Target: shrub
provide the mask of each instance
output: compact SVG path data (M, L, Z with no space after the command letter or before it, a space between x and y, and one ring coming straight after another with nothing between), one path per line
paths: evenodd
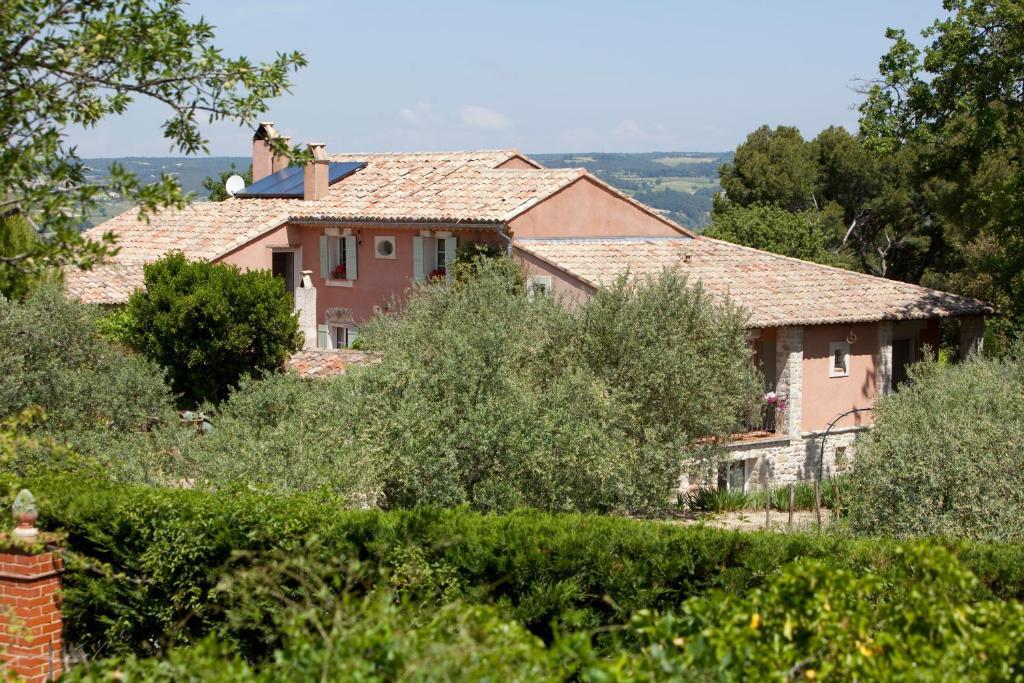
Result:
M345 497L349 505L375 504L380 487L381 460L365 457L366 450L357 445L354 434L352 383L343 377L313 382L303 380L294 375L272 375L260 380L245 379L229 398L208 415L213 427L211 432L184 441L182 457L176 464L179 476L193 481L198 485L226 486L244 484L282 491L311 491L324 488Z
M738 422L746 405L759 393L739 312L712 304L705 295L672 273L640 284L623 282L572 310L549 297L527 297L505 258L474 260L475 276L448 286L432 282L412 294L401 317L378 318L363 330L364 347L381 352L384 360L356 375L359 443L385 465L387 499L392 506L469 504L483 510L507 510L521 505L564 511L625 511L642 514L666 506L679 478L683 448L699 436L727 431Z
M35 290L21 304L0 299L0 416L15 415L33 404L45 410L45 430L65 435L73 443L76 435L97 431L120 433L140 432L155 424L174 420L170 393L157 366L139 356L128 354L100 337L95 326L96 312L87 306L68 300L59 288L48 286Z
M849 484L848 506L851 529L862 534L893 534L898 536L939 535L981 539L1024 540L1024 363L1019 351L1004 360L974 358L958 365L944 366L929 360L912 368L910 383L878 403L874 427L858 445L857 459Z
M368 578L362 584L367 591L389 576L390 585L408 593L438 577L459 596L480 604L497 604L537 634L552 639L551 620L569 613L577 626L618 625L639 609L668 609L715 588L738 595L760 586L781 567L798 558L811 558L858 573L890 565L900 546L892 542L794 534L753 534L608 517L520 512L508 515L482 515L465 510L341 511L338 499L324 494L262 495L241 489L218 492L127 486L72 475L25 482L39 500L42 529L65 529L68 553L64 605L68 641L80 643L90 653L134 652L143 654L175 644L192 643L212 634L234 643L242 652L259 652L272 626L273 607L260 608L262 628L236 628L224 615L232 603L216 590L234 566L256 568L283 553L329 567L340 558L362 564ZM1024 599L1024 547L958 543L949 546L979 578L982 598Z
M202 261L190 262L179 252L145 266L145 289L133 293L127 306L127 339L131 346L166 368L171 385L186 404L223 400L243 377L281 371L289 355L302 345L292 298L281 280L268 272L259 270L244 272L233 266Z

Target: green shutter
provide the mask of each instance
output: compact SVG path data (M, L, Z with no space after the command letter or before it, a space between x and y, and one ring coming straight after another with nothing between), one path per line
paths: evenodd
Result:
M318 325L317 329L318 333L318 348L326 349L332 347L329 327L326 325Z
M358 276L357 271L357 238L354 236L346 236L345 238L346 279L351 280L356 280Z
M326 279L330 276L330 265L329 242L329 237L325 236L320 236L320 266L321 276Z
M419 282L425 280L424 263L424 238L421 236L414 236L413 241L413 273L414 281Z
M457 243L457 237L445 237L446 281L451 283L453 272L452 265L453 265L456 257Z

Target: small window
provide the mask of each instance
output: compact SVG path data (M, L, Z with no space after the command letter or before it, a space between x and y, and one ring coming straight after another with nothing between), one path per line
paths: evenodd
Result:
M436 268L439 270L445 270L448 264L448 260L446 250L447 243L445 239L441 238L435 239L436 245Z
M830 343L829 352L829 377L845 377L849 375L849 343L844 341Z
M552 294L552 286L553 280L552 276L531 276L527 286L527 291L530 296L545 296Z
M335 349L343 349L350 348L356 340L358 330L355 326L331 325L332 344Z
M720 474L720 485L729 491L741 492L745 492L747 487L749 460L739 460L726 463L722 466L722 470Z
M375 253L377 258L390 259L396 259L396 250L394 237L375 237Z
M847 446L836 446L834 454L834 467L837 472L843 472L847 470L848 465Z

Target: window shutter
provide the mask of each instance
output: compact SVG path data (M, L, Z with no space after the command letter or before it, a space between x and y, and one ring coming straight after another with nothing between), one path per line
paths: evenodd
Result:
M320 264L321 276L326 279L330 276L330 268L329 237L325 236L320 236Z
M424 263L424 238L421 236L413 236L413 280L419 282L425 280Z
M452 266L455 260L457 247L457 237L447 237L445 240L445 254L446 262L445 267L446 281L451 282L453 274Z
M325 349L332 348L330 331L328 325L318 325L317 329L318 333L318 348Z
M351 280L356 280L358 276L357 273L357 237L352 235L344 237L345 243L346 275L346 279Z
M357 338L358 334L358 328L354 326L347 326L347 342L349 347L353 346Z

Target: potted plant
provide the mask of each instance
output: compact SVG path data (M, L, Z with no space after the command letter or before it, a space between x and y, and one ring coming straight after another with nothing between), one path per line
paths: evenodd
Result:
M332 279L346 279L346 268L344 263L339 263L341 264L336 265L332 273Z

